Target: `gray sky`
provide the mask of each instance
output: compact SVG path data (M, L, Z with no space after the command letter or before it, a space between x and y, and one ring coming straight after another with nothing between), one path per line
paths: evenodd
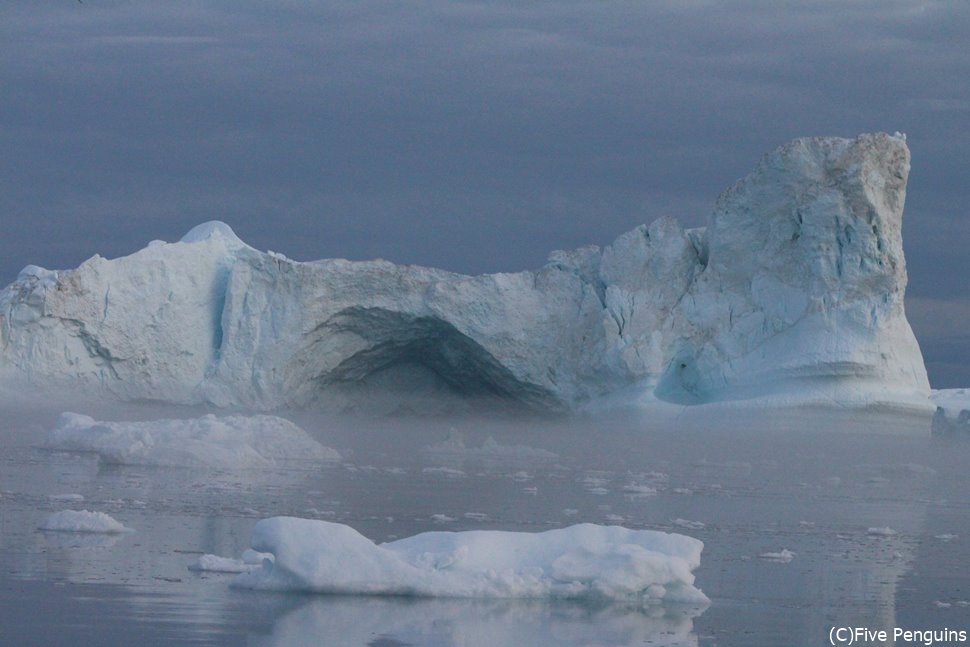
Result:
M0 285L29 263L55 268L73 267L97 251L108 258L132 252L152 239L175 240L201 220L224 219L248 243L302 260L336 256L357 259L378 257L472 273L539 267L551 249L608 243L620 233L665 214L692 226L703 224L718 193L751 170L762 154L797 136L906 131L913 158L904 231L910 278L907 309L924 351L934 387L970 385L970 1L865 0L729 2L694 0L615 2L315 2L51 0L0 4Z

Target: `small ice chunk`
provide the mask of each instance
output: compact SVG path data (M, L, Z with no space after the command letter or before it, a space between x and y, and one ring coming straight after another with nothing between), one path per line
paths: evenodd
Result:
M944 534L935 535L933 538L942 541L947 542L955 540L959 536L951 533L942 533Z
M686 536L652 531L584 524L537 533L493 531L430 532L378 545L343 524L284 517L261 520L253 529L252 549L273 553L275 560L236 578L233 585L245 588L361 595L407 595L476 598L565 598L706 604L707 597L694 586L693 570L699 566L703 542Z
M422 469L422 473L426 474L439 475L451 478L463 478L467 475L465 472L459 469L440 466L437 467L427 467Z
M787 549L782 549L781 551L775 552L766 552L759 555L760 558L768 561L772 561L782 563L789 563L794 559L795 553Z
M446 523L455 522L456 518L443 514L433 514L430 519L435 523Z
M628 496L632 498L640 498L654 496L657 494L657 489L648 485L636 484L628 484L622 487L622 491Z
M103 512L65 510L51 514L39 529L46 531L89 533L116 534L134 531Z
M218 556L211 554L205 554L199 557L196 562L187 567L190 571L205 572L238 573L246 573L260 567L265 559L273 560L273 555L269 553L261 553L248 548L239 559Z
M703 529L707 526L703 522L677 518L672 521L673 525L684 528L698 530Z
M257 565L244 563L242 560L210 554L206 554L199 557L196 562L187 566L188 570L200 572L241 573L250 571L258 567Z
M889 537L894 536L898 534L895 530L889 527L871 527L866 531L870 535L876 536Z

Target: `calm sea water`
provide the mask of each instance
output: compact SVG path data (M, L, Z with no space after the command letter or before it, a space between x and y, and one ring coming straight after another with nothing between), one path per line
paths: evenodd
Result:
M928 420L814 413L743 420L727 412L702 421L622 419L540 420L434 419L334 419L299 411L287 415L324 444L337 448L346 457L338 464L293 463L271 470L202 470L101 465L94 456L45 451L39 447L61 409L9 404L0 406L0 645L143 645L168 644L321 645L824 645L833 626L970 630L970 438L932 437ZM277 514L341 521L378 542L431 530L493 529L538 531L586 522L681 532L706 542L696 584L712 599L707 608L657 607L514 601L422 600L254 593L230 588L231 575L191 573L187 568L202 552L239 557L256 520ZM114 537L37 532L49 513L67 508L105 511L138 532ZM113 419L143 419L200 413L134 405L110 410L91 406L85 413ZM427 446L460 437L471 452L434 452ZM491 437L498 446L525 446L546 451L477 450ZM795 554L788 563L760 557L784 550ZM50 497L68 494L83 495L83 502ZM892 528L894 535L873 534L870 528Z

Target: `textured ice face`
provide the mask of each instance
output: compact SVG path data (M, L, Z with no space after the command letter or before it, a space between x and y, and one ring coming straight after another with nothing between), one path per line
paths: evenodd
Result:
M720 196L706 228L684 231L674 219L663 219L621 235L612 245L552 253L548 265L536 271L475 276L378 261L325 260L304 264L247 247L225 223L204 223L174 244L152 244L133 255L109 261L95 256L73 271L53 272L31 267L0 294L0 374L21 382L92 389L123 397L270 409L294 403L349 408L395 391L411 409L445 398L499 400L546 411L666 401L685 404L730 400L814 401L851 405L890 403L927 408L928 384L922 358L902 307L906 278L900 228L910 156L903 137L880 134L848 138L798 139L766 156L752 173Z
M287 517L275 517L257 522L252 535L252 549L272 554L274 559L263 561L260 569L239 577L235 585L248 588L348 594L483 598L570 598L706 604L707 597L695 587L692 571L699 566L703 542L678 534L585 524L538 533L495 531L431 532L377 545L348 526L336 523Z

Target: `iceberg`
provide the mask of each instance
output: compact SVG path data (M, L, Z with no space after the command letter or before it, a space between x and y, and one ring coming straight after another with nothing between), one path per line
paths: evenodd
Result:
M261 553L247 549L239 559L231 558L210 554L203 554L192 564L187 567L189 571L202 572L227 573L237 574L249 572L259 567L264 559L272 559L273 555Z
M264 559L260 569L240 575L232 584L242 588L357 595L378 595L462 598L536 598L622 600L649 603L668 602L702 604L708 600L694 585L693 570L699 566L703 542L686 536L653 531L584 524L536 533L497 531L429 532L379 545L343 524L289 517L275 517L259 521L252 531L251 549L272 554L274 559Z
M125 526L109 515L103 512L65 510L51 514L39 529L45 531L83 533L116 534L134 532L131 528Z
M389 393L413 408L445 395L468 403L480 398L546 411L731 402L905 407L930 413L929 386L920 349L905 315L903 299L907 278L900 230L911 157L903 135L867 134L854 138L801 138L765 156L753 172L719 196L705 228L685 229L668 217L620 235L611 245L554 252L539 270L474 276L377 260L358 262L337 259L301 263L247 246L223 222L204 223L173 244L156 242L128 256L109 260L96 255L73 270L53 271L29 265L0 295L0 377L15 383L55 388L70 387L121 398L271 410L287 406L372 407L375 399Z
M970 433L970 389L947 389L933 391L931 398L937 408L932 421L932 429L934 433L943 434L958 432Z
M303 430L288 420L269 415L218 417L212 414L192 419L166 419L138 422L103 422L81 414L66 412L61 414L54 429L49 434L46 447L53 450L96 453L105 463L176 467L241 468L266 468L285 460L335 461L340 459L339 453L316 442Z

